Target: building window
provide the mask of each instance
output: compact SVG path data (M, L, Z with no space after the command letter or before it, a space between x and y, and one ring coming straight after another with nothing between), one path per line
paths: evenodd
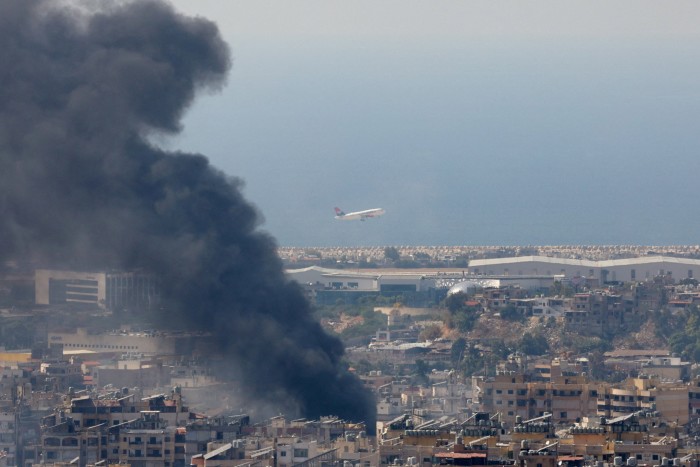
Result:
M286 451L281 451L280 453L280 457L286 457Z
M631 269L630 274L631 280L635 280L636 278L636 271L635 269Z
M694 270L690 269L688 271L688 278L691 278L692 280L693 276L693 271Z

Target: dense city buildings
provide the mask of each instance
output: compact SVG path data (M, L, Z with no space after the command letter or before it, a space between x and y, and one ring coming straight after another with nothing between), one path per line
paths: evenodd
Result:
M500 257L493 251L460 267L387 268L350 268L341 260L335 268L313 266L287 269L288 278L300 284L318 311L322 326L345 339L347 365L376 399L376 425L353 422L329 414L314 421L270 414L250 405L238 385L204 357L212 344L209 333L160 329L157 323L139 320L160 297L156 279L134 273L95 273L42 269L31 274L8 274L5 299L16 304L1 311L4 328L23 330L28 347L0 350L0 465L128 465L145 467L208 466L329 466L358 467L458 465L619 465L700 466L695 451L700 430L700 379L690 334L681 338L678 329L692 330L692 316L700 302L694 249L677 256L657 256L602 258L603 250L581 250L589 257L563 258L536 256L543 252L523 249L530 256ZM33 318L38 325L29 333L18 325ZM5 332L1 336L8 344L18 337ZM26 302L26 290L33 290L33 303ZM684 352L674 353L680 342Z

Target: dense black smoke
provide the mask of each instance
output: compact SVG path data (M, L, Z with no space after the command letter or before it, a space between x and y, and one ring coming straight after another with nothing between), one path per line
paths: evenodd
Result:
M348 419L373 421L373 402L358 380L345 371L341 361L343 350L340 340L326 334L312 316L299 288L285 279L273 239L257 229L260 221L255 209L241 197L237 181L212 168L202 155L165 152L148 142L152 134L178 132L182 114L192 102L197 89L221 86L230 67L229 51L212 22L178 15L169 5L156 1L80 3L80 10L54 0L0 0L0 258L32 258L55 266L96 269L143 269L163 278L163 295L168 298L168 319L194 329L212 330L219 348L246 377L247 390L269 400L279 397L292 402L308 418L330 413Z

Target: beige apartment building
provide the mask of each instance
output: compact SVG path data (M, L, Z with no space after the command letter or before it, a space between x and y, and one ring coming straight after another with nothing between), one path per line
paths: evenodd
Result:
M524 375L513 372L501 372L493 378L473 377L474 402L478 404L479 410L492 413L500 413L503 421L514 423L517 416L525 421L551 412L551 420L555 423L572 423L583 417L598 416L612 418L629 415L642 410L658 412L659 417L668 422L684 425L689 422L692 409L693 414L700 413L700 401L691 406L691 393L694 401L700 399L700 386L690 386L681 382L670 382L648 377L630 379L621 384L612 386L606 383L592 383L582 376L564 376L554 377L548 382L534 382Z
M475 401L478 405L480 411L495 413L500 412L502 420L514 424L517 417L526 420L542 416L548 413L552 413L552 422L557 423L563 422L570 423L579 418L596 413L599 387L597 383L589 383L583 376L570 376L555 378L549 382L532 382L523 375L512 372L505 372L488 379L481 377L473 377L472 382Z
M616 417L625 416L645 409L658 412L660 418L669 422L684 425L689 422L691 408L689 395L691 390L687 384L680 382L667 382L654 378L634 378L614 386L601 387L598 397L598 415L606 417Z

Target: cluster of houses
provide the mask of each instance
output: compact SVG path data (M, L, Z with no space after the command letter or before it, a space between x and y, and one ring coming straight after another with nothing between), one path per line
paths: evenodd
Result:
M499 365L495 377L472 377L471 381L463 381L452 371L434 371L430 376L431 384L426 387L412 387L404 380L375 374L364 378L379 396L377 443L381 453L387 444L392 445L397 463L472 465L502 464L540 465L697 465L700 429L700 379L687 380L687 364L660 351L638 351L625 353L612 352L605 356L612 360L644 361L645 374L615 384L590 380L587 376L587 359L524 362L522 357L515 356Z
M700 380L691 378L691 365L665 350L619 350L605 354L605 365L632 372L638 376L615 384L591 380L588 359L533 359L516 353L498 364L490 376L467 377L449 369L452 342L442 339L418 343L419 325L378 331L370 345L349 351L348 358L376 358L391 363L392 375L375 369L359 376L377 400L377 422L371 426L338 419L330 415L319 420L289 420L282 416L259 420L235 411L223 402L205 398L222 388L215 375L192 362L156 353L160 347L171 353L192 349L195 336L123 329L95 336L84 330L48 333L52 346L43 353L0 352L0 465L131 465L136 467L200 465L205 466L258 465L262 466L325 465L368 467L391 465L557 465L698 465L695 454L700 434ZM424 384L411 377L417 360L438 364L447 370L429 370ZM391 310L387 311L395 324L402 319ZM431 321L410 321L430 325Z
M449 369L454 358L450 339L421 340L421 329L440 325L439 316L418 308L387 308L387 328L377 332L370 344L347 349L350 363L367 362L373 371L354 370L377 399L377 424L353 423L329 415L318 420L290 420L283 416L254 420L220 396L230 390L192 356L205 351L208 339L203 335L123 328L96 335L84 329L47 332L47 347L30 352L0 352L0 466L63 465L115 465L139 467L212 466L330 466L357 467L457 465L513 465L537 467L623 465L700 466L700 379L693 378L690 364L662 349L610 351L604 355L606 367L636 376L615 384L591 380L591 363L585 358L534 360L518 353L471 378ZM468 306L495 314L511 307L524 316L553 317L569 331L598 336L638 323L648 310L664 307L676 311L700 302L699 293L676 285L673 277L696 278L695 263L664 260L592 266L569 260L560 279L553 261L533 258L526 260L481 262L471 271L363 273L310 268L289 273L308 288L311 298L351 303L361 296L406 296L425 303L442 296L434 291L448 284L468 294ZM112 286L134 283L134 294L121 296L121 303L137 303L142 289L153 295L147 278L101 276L87 279L97 281L97 295L81 306L100 306ZM60 283L64 293L45 286L45 306L71 305L60 301L71 295L76 277L45 271L36 283ZM627 274L644 276L655 268L664 273L626 287L604 279ZM560 282L574 293L545 296L541 291ZM415 377L419 360L429 368L420 383ZM500 269L498 277L476 272L476 267ZM513 274L521 268L530 275Z
M116 465L141 467L160 466L261 466L276 467L336 465L361 467L459 465L580 466L699 466L700 380L676 381L650 374L615 385L587 381L585 361L554 360L548 363L502 362L495 377L465 380L453 371L431 371L428 385L416 386L406 379L377 372L361 376L367 387L377 395L378 420L373 427L328 416L317 420L289 420L281 415L256 422L247 415L206 415L188 408L179 386L167 393L146 395L144 391L127 389L69 390L44 399L16 388L14 404L3 404L0 421L1 465ZM520 372L511 368L521 364Z

